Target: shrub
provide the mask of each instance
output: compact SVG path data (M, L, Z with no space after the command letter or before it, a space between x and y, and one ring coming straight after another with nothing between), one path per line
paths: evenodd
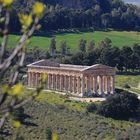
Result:
M136 117L137 113L137 110L140 104L140 102L138 98L137 99L137 95L131 93L125 92L124 92L120 94L116 94L113 96L108 97L106 101L102 102L102 103L99 107L97 113L107 117L115 118L116 119L128 119L132 117Z
M131 88L129 84L126 83L123 87L127 89L130 89Z
M52 136L52 130L49 128L47 128L46 132L46 136L47 140L51 140Z
M87 111L90 112L95 112L97 109L97 107L95 103L92 103L87 106Z

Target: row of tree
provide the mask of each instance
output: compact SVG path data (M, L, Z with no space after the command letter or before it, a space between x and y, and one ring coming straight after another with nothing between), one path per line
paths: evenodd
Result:
M139 72L140 70L140 46L139 44L135 44L132 46L124 46L121 48L117 48L119 47L112 46L111 40L108 38L106 38L97 45L92 39L88 44L86 40L82 39L79 42L78 48L77 52L74 52L68 48L66 41L62 41L60 45L60 49L57 48L56 45L57 46L55 38L53 38L50 43L49 51L45 51L38 48L36 48L32 51L31 52L29 51L26 58L26 64L30 63L37 60L44 59L54 59L59 62L63 63L79 65L93 65L99 63L115 67L121 72L129 72L127 71L134 72Z
M127 72L129 71L131 72L138 71L136 72L140 71L140 45L136 44L133 45L133 47L125 46L121 48L115 47L110 47L110 45L105 47L105 45L103 48L102 43L98 46L100 47L90 48L88 52L80 51L78 52L71 56L70 56L63 58L63 63L67 63L79 65L91 65L99 63L107 65L114 67L115 67L121 72Z
M130 4L126 4L121 0L68 0L42 0L47 6L45 15L42 21L40 22L42 26L41 33L45 33L49 30L67 29L74 28L88 28L93 27L99 29L103 29L112 28L120 30L140 30L140 19L139 15L140 11L140 8L134 5ZM35 0L16 0L15 3L15 10L20 11L20 10L28 12L30 8L30 7ZM13 10L11 24L11 30L14 31L19 32L20 26L16 13Z
M71 54L70 49L67 45L67 42L65 41L61 41L60 46L60 50L58 51L56 46L57 46L56 42L57 43L55 38L52 38L50 44L49 51L51 56L55 56L59 54L62 56L70 55ZM89 52L93 51L96 45L94 41L95 40L91 40L88 44L87 41L88 40L86 40L82 38L81 38L79 42L79 43L78 47L79 51L84 52ZM105 39L101 41L98 45L98 46L103 48L107 47L111 47L111 45L112 41L108 38L105 38Z

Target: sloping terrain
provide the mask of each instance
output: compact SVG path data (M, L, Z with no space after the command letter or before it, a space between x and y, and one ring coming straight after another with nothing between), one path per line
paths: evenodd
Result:
M87 113L85 109L84 104L83 105L77 102L67 100L67 99L60 95L56 95L53 93L46 93L46 97L44 92L39 99L38 97L38 102L33 102L26 105L24 109L25 109L25 113L22 117L24 121L25 126L24 124L19 130L16 130L12 128L13 135L10 135L6 138L9 140L13 139L17 134L24 137L25 140L50 140L46 138L48 137L50 131L56 131L58 136L58 140L114 140L124 140L128 139L135 140L139 140L140 134L140 123L132 123L125 121L119 121L107 118L102 117L95 114ZM76 110L77 106L81 106L83 108ZM71 107L68 105L72 105ZM29 115L24 115L27 114Z

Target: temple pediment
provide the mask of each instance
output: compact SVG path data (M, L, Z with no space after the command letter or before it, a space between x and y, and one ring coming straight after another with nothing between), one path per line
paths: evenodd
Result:
M112 70L116 71L117 70L113 67L108 66L101 64L97 64L90 66L82 70L82 71L93 70L101 70L99 69L106 70Z

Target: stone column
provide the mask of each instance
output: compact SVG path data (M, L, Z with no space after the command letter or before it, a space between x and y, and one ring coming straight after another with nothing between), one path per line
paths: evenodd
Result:
M60 75L60 91L62 91L62 75Z
M37 84L36 83L36 73L34 71L34 85L35 89Z
M103 76L99 76L99 93L100 95L103 94Z
M105 93L105 76L103 76L103 93Z
M115 92L115 76L111 76L111 92L109 93L114 94Z
M50 83L50 89L52 89L52 74L50 74L49 85Z
M34 87L34 72L32 72L32 87Z
M35 76L33 71L32 74L32 87L35 87Z
M107 89L107 76L104 76L104 93L107 94L108 94Z
M47 77L47 89L50 89L50 74L48 74Z
M66 93L67 85L67 76L65 74L64 79L64 90Z
M72 90L73 86L73 79L71 75L70 78L70 84L69 82L70 86L70 93L72 93L73 89Z
M64 75L61 75L61 79L60 80L61 82L60 83L62 93L64 90Z
M69 88L69 78L66 74L66 92L68 92Z
M94 78L93 85L93 89L95 94L97 94L97 76L94 76L93 80Z
M72 77L68 76L68 92L72 91L71 90L71 78Z
M54 84L53 90L56 90L56 84L57 86L56 81L56 75L54 73L53 80L53 86Z
M58 92L59 88L59 75L56 75L56 89Z
M37 77L35 79L36 87L38 87L38 73L35 73L35 77Z
M47 85L48 79L48 74L46 72L46 80L45 85L45 89L48 89L48 83Z
M109 95L110 91L110 78L111 77L107 76L107 92Z
M90 90L93 94L93 76L91 74L90 81Z
M30 87L32 87L32 72L30 72Z
M58 82L57 86L57 90L60 91L60 75L58 75L58 77L57 82Z
M54 88L52 89L56 90L56 75L54 73L54 80L53 78L54 84Z
M56 88L56 76L57 75L53 74L53 90L57 89Z
M87 76L87 91L89 94L90 90L90 78L91 77Z
M75 95L76 91L75 90L76 86L75 75L73 78L73 92Z
M87 93L87 77L86 76L84 77L85 83L85 93Z
M30 83L31 77L30 76L30 72L28 72L28 85L30 88Z
M52 89L52 74L50 74L50 82L49 80L50 85L50 89Z
M86 77L82 76L81 81L81 94L84 95L85 93L85 78Z
M80 78L81 77L77 77L77 94L80 94L80 89L81 85L80 81L81 83Z
M55 75L55 89L57 92L58 81L57 83L58 79L57 80L58 76L57 78L58 75Z

